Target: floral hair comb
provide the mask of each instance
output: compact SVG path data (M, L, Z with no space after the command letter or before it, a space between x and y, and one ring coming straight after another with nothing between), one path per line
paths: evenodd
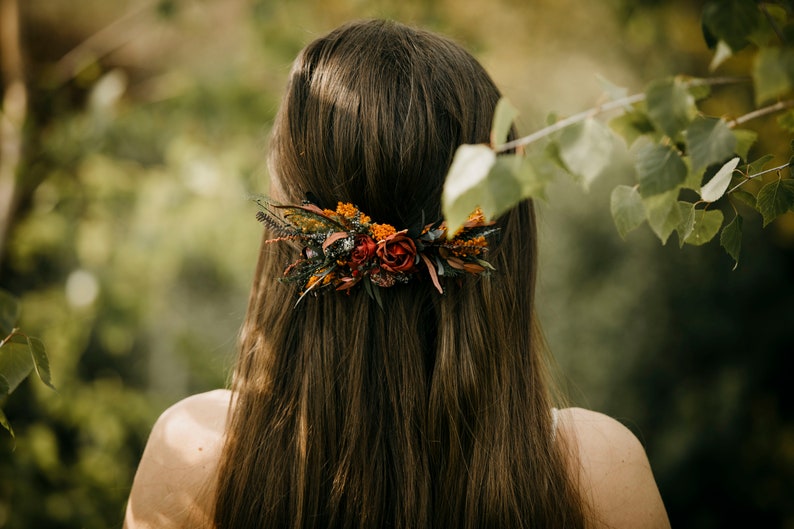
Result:
M487 222L479 209L474 212L458 233L449 239L445 225L442 221L427 225L415 234L406 229L399 230L388 224L377 224L352 204L339 202L335 210L322 209L307 199L300 205L279 205L264 197L256 197L255 201L261 209L256 217L277 236L265 242L297 241L303 247L301 257L286 268L281 281L298 283L301 291L299 302L306 294L328 288L344 292L361 283L372 297L381 303L378 287L388 287L407 282L425 271L438 291L444 293L440 279L458 277L467 274L491 273L494 269L484 258L488 251L488 238L497 234L500 229L491 222Z

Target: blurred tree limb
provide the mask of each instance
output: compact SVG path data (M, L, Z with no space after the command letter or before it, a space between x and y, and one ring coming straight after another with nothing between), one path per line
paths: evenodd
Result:
M22 134L27 112L27 90L24 79L24 68L19 35L19 11L18 0L0 0L0 71L2 75L2 107L0 111L0 258L1 260L15 204L17 174L22 152Z

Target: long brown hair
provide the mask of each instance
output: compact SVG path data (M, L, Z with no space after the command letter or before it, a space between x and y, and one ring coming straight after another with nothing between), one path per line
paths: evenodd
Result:
M333 292L297 301L295 286L276 280L299 250L280 244L262 246L233 385L235 397L218 479L215 519L218 528L263 528L583 527L583 503L567 470L559 439L555 443L542 347L533 307L536 252L533 204L524 202L500 218L501 238L488 256L498 273L445 284L444 296L423 279L381 290L382 308L359 287L347 295ZM309 44L297 58L273 133L270 163L281 200L296 203L310 190L324 207L334 207L337 201L352 202L376 221L410 229L440 218L440 192L457 145L487 141L498 90L478 62L458 45L437 35L385 20L350 23Z

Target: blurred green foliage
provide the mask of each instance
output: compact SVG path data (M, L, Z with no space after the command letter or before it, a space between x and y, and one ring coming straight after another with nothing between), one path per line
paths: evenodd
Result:
M306 42L348 19L384 15L446 33L473 50L521 112L520 129L531 130L551 111L568 114L590 107L601 91L596 72L635 91L654 78L672 73L704 74L713 55L702 43L699 2L540 0L528 3L414 0L404 2L225 0L78 0L20 0L29 112L13 222L0 263L0 287L21 298L21 327L46 343L56 393L34 378L24 382L2 407L16 431L16 442L0 434L0 528L119 528L133 475L154 417L184 395L225 385L256 259L260 230L247 194L266 190L265 140L293 57ZM538 303L551 347L558 359L575 403L599 409L626 421L645 443L675 527L716 527L747 519L756 525L794 527L794 511L787 494L794 489L794 425L787 369L790 343L794 227L785 215L762 231L759 219L748 217L742 265L731 273L732 260L718 248L660 247L650 230L637 230L621 241L609 216L608 177L585 194L564 182L552 185L541 215L541 284ZM744 58L739 53L722 66L726 74ZM758 146L771 153L776 145Z

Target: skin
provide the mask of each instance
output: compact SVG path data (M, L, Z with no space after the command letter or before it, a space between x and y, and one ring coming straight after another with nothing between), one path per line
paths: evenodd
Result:
M213 483L223 444L224 431L231 395L228 390L217 390L185 398L164 412L154 426L135 477L128 503L124 525L125 529L161 529L212 528L211 512L214 496ZM567 408L559 412L558 434L578 451L578 463L571 463L571 471L579 474L583 494L594 518L592 527L600 529L669 529L670 524L644 449L637 438L621 423L603 414L579 408Z

